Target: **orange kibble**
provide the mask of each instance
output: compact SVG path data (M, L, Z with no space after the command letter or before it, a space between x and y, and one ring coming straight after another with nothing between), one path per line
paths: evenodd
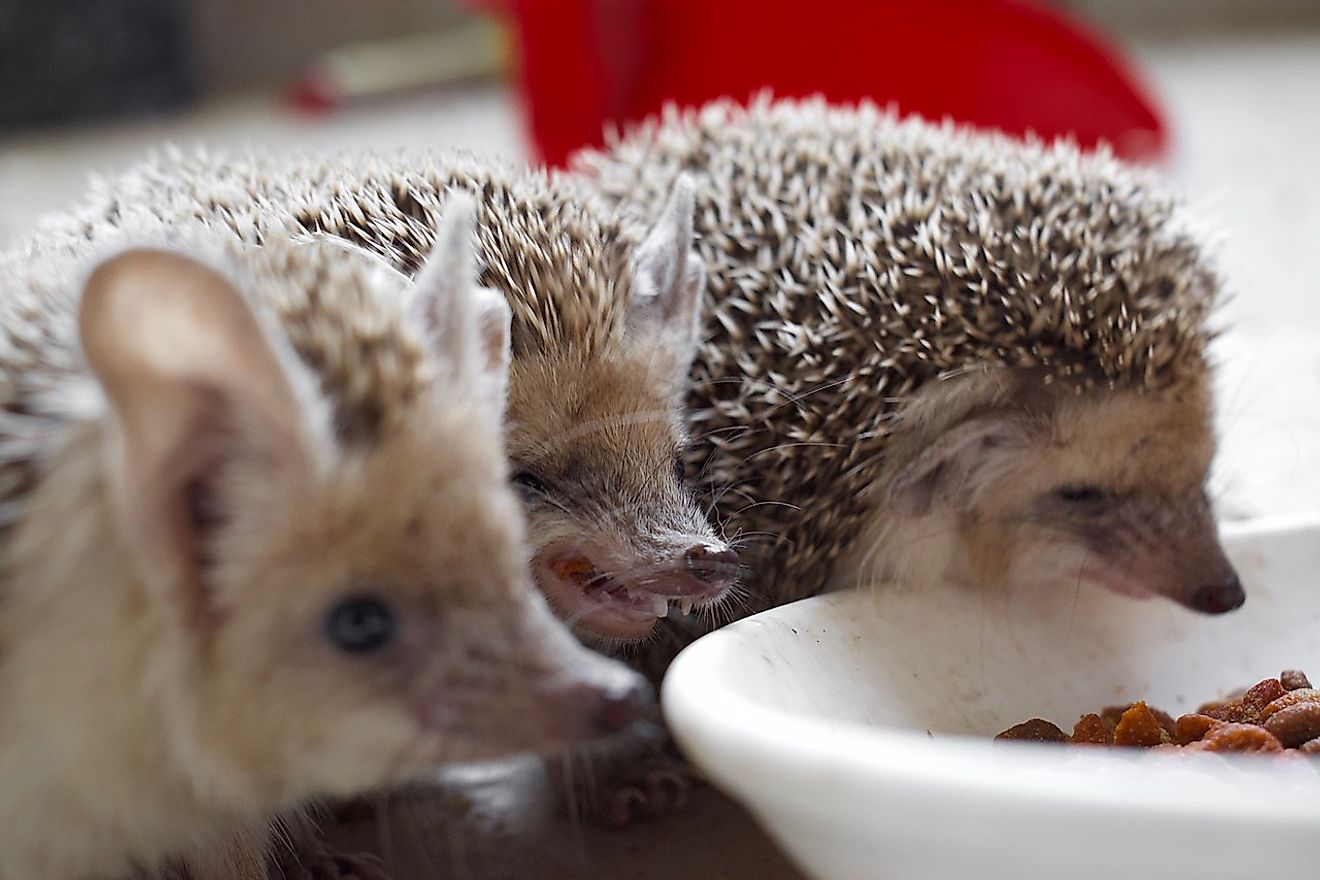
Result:
M1268 721L1272 715L1282 710L1301 703L1314 702L1320 702L1320 690L1307 688L1289 691L1267 705L1262 710L1259 717L1261 722Z
M1199 714L1185 714L1177 719L1175 726L1174 741L1180 745L1186 745L1201 739L1218 722L1211 717Z
M1152 746L1169 741L1168 736L1154 714L1144 702L1138 701L1125 711L1116 725L1113 744L1121 746Z
M1304 673L1288 669L1277 678L1268 678L1219 700L1204 704L1198 711L1175 718L1141 701L1105 708L1098 713L1082 715L1069 737L1049 721L1034 719L1009 729L996 738L1092 745L1109 745L1169 751L1270 754L1274 760L1307 761L1309 755L1320 757L1320 688L1311 688Z
M1278 710L1265 723L1265 728L1286 747L1297 747L1309 741L1320 737L1320 702L1306 701Z
M1187 750L1234 753L1271 753L1283 751L1283 746L1271 733L1257 725L1242 723L1220 723L1213 727L1198 741L1186 746Z
M1076 724L1070 741L1075 744L1085 744L1108 745L1113 743L1112 731L1099 714L1092 713L1082 716Z
M1262 710L1269 704L1287 693L1279 679L1270 678L1260 682L1248 690L1242 699L1243 707L1248 710L1254 720L1259 717Z

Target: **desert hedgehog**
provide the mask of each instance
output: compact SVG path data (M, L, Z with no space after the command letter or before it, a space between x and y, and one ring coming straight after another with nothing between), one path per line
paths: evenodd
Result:
M778 603L878 574L913 582L948 577L975 584L1090 581L1133 595L1163 594L1200 611L1221 612L1241 605L1244 593L1222 552L1203 485L1213 452L1206 323L1220 285L1180 206L1148 178L1109 157L899 117L870 106L832 109L822 102L757 100L745 108L722 102L656 120L575 161L586 189L644 220L682 173L696 183L698 249L709 274L706 340L699 349L689 404L696 443L691 463L730 537L759 540L757 552L743 551L756 593Z
M509 315L501 297L477 289L471 253L474 208L457 199L457 217L440 224L440 250L410 285L375 261L330 243L295 244L269 233L262 247L144 222L92 243L54 237L0 255L0 438L5 514L0 551L0 876L76 880L124 874L178 853L204 865L215 846L230 864L240 849L263 878L261 835L268 817L314 796L345 796L411 779L447 761L494 758L616 731L636 714L641 677L581 647L557 621L529 581L518 512L500 444Z
M698 330L702 269L691 256L691 193L679 185L670 204L636 237L552 175L510 169L457 154L414 154L271 157L184 156L175 152L145 163L116 179L103 181L80 209L47 222L42 237L94 240L126 223L196 224L258 243L270 229L290 227L306 235L331 238L375 255L404 274L412 274L432 241L437 215L451 190L472 193L478 204L477 248L483 284L504 294L513 312L508 447L514 481L525 501L537 581L557 611L590 643L607 648L633 644L650 634L658 617L695 620L727 594L738 573L737 555L717 537L683 480L679 459L686 437L680 410Z

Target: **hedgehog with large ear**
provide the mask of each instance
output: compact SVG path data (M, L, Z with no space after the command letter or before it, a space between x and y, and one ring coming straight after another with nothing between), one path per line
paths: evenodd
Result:
M0 877L87 880L156 867L169 857L186 857L200 879L211 859L261 869L264 823L317 797L346 797L418 779L442 764L553 750L627 727L647 700L641 677L574 641L530 583L517 498L509 487L501 442L508 311L503 299L475 290L473 204L454 197L434 236L440 243L413 283L342 247L266 235L260 248L181 227L135 226L114 242L53 244L0 254L0 556Z
M760 100L746 109L720 102L696 112L672 113L576 161L584 188L640 223L651 218L680 174L693 178L698 248L708 273L708 311L689 401L696 444L689 462L732 538L744 537L751 586L773 604L877 576L916 582L951 578L981 587L1038 582L1072 590L1081 580L1134 596L1161 595L1200 612L1227 612L1244 602L1243 589L1220 547L1204 485L1214 449L1206 324L1219 284L1206 251L1189 230L1183 209L1147 176L1100 155L899 118L873 107L830 108L822 103Z
M48 222L43 237L96 240L127 224L147 221L198 225L254 243L283 228L368 251L408 277L416 273L433 240L437 219L451 193L471 193L477 209L477 264L481 283L504 298L511 312L507 447L512 477L526 513L535 579L554 608L589 645L625 651L658 632L657 621L666 618L694 630L730 596L740 570L737 555L715 532L687 483L682 457L687 438L682 406L698 337L704 275L692 251L692 192L678 184L643 228L627 229L565 182L540 172L517 172L462 156L419 153L393 156L159 157L101 185L79 210Z

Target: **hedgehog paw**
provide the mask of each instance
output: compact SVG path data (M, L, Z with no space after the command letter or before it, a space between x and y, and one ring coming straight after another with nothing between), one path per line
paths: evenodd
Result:
M686 806L690 790L696 779L693 769L683 761L668 760L663 763L639 769L637 773L611 786L604 792L598 818L601 824L614 828L625 828L640 820L659 818L681 812Z

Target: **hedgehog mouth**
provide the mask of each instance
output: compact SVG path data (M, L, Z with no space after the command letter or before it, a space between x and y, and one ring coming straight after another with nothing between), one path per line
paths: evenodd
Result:
M573 557L537 566L537 580L553 608L574 630L606 638L632 640L644 638L659 620L674 614L685 615L700 607L709 596L668 594L648 587L640 587L612 574L598 570L582 557Z

